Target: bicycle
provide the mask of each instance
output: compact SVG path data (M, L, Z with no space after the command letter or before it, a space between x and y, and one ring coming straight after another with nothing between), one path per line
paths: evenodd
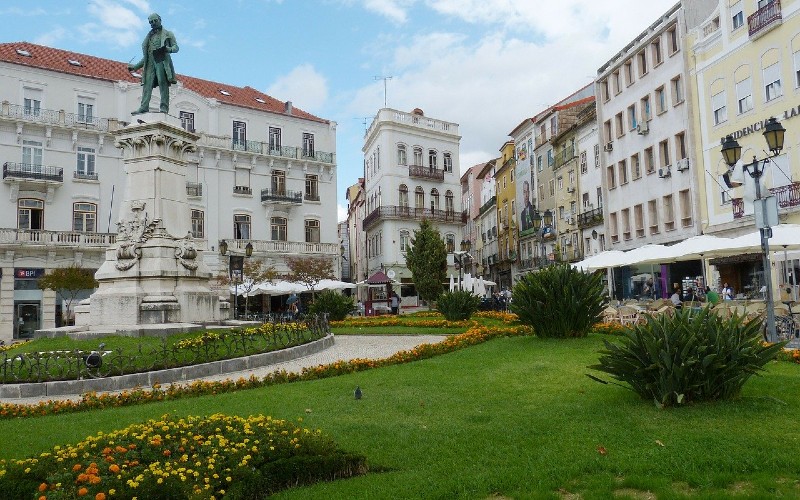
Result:
M775 329L777 341L786 341L790 342L796 339L800 339L800 322L795 316L800 314L800 311L796 312L792 310L792 302L784 302L788 307L788 314L775 314ZM769 341L766 322L764 320L763 333L765 341Z

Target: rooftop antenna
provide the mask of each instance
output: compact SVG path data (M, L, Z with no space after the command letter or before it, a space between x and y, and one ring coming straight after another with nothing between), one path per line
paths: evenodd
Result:
M352 118L362 120L362 124L364 125L365 131L365 133L368 129L368 121L372 119L373 117L369 116L371 117L362 117Z
M392 76L374 76L375 81L379 80L383 80L384 86L384 107L387 107L387 81L392 79L394 77Z

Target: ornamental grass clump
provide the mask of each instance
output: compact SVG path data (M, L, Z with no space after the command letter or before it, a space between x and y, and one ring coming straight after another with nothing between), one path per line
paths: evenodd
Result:
M449 321L459 321L468 320L478 310L480 303L480 298L472 294L472 292L463 290L445 292L440 295L436 303L437 310Z
M763 370L766 363L776 357L786 343L767 345L761 342L761 322L757 320L746 322L743 317L722 318L705 308L699 311L683 310L672 316L665 314L648 320L646 324L625 329L619 343L604 341L605 349L600 352L599 364L588 367L609 374L614 378L625 383L644 399L653 400L658 407L682 405L691 402L725 400L737 396L745 382L753 375ZM594 380L607 383L593 376L589 375Z
M56 446L49 452L22 460L0 461L0 490L4 499L129 498L156 499L191 498L263 498L287 487L367 473L365 457L341 451L331 439L322 435L321 431L304 428L297 424L263 415L244 417L216 414L209 417L193 417L179 418L169 415L109 433L99 433L74 445Z
M335 321L339 321L343 320L353 311L354 305L353 298L331 290L325 290L317 296L309 308L309 312L316 315L327 314L329 319Z
M524 275L513 288L510 310L518 316L520 322L533 327L535 334L540 337L565 338L585 337L596 323L600 322L606 301L600 274L587 274L567 264L560 264L546 267L538 271Z

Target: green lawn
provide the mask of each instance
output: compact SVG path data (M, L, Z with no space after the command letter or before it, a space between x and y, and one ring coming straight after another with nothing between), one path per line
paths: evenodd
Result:
M648 490L660 498L706 497L800 497L800 390L800 365L783 362L770 363L767 373L748 382L741 400L663 410L620 387L600 385L586 377L586 365L595 363L602 338L594 336L580 340L543 340L533 337L502 338L433 359L316 381L287 384L236 393L52 417L0 421L0 458L22 457L102 431L110 430L166 413L181 415L222 412L243 415L262 413L288 419L304 418L304 426L323 429L345 449L366 455L372 466L383 470L363 477L294 489L277 498L542 498L608 498L616 495L631 498L656 498L644 495ZM362 387L364 399L353 399L355 385Z

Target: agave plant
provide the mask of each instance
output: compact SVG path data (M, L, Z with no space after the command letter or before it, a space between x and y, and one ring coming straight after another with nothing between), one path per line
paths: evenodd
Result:
M603 287L600 274L588 274L573 268L567 264L560 264L547 267L537 272L527 274L514 286L512 295L513 299L510 308L519 318L522 323L532 326L536 334L541 337L585 337L594 325L600 321L606 302L603 292Z

